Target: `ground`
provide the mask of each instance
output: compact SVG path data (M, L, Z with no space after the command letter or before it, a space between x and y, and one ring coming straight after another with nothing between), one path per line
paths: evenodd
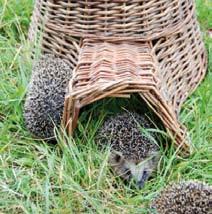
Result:
M211 99L212 89L212 77L210 71L212 63L212 40L209 36L209 29L212 29L212 4L207 0L197 0L197 14L204 36L204 40L208 51L209 67L206 77L198 89L189 98L183 106L180 116L181 120L188 128L195 150L194 154L187 158L177 158L174 150L164 153L157 175L141 190L131 188L118 179L114 178L107 166L107 153L103 154L98 151L93 141L96 130L107 111L106 106L98 120L93 117L94 110L92 109L81 117L80 131L75 141L70 139L70 145L65 144L62 139L58 139L59 143L55 145L33 139L24 124L23 115L23 105L31 70L31 62L26 37L33 5L32 0L0 0L0 213L127 213L147 213L149 204L152 198L168 183L182 180L197 179L212 184L212 136L211 121L212 103Z

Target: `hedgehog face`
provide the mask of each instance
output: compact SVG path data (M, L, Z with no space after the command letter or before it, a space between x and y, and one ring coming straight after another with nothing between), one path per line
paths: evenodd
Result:
M123 180L127 181L131 181L131 180L135 181L138 187L141 188L143 187L145 183L156 169L160 156L159 152L156 152L150 156L145 159L138 161L125 159L123 155L120 152L112 151L109 157L109 164L117 176L121 177Z

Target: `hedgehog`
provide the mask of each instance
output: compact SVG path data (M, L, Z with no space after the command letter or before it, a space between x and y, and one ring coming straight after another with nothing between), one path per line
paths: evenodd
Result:
M31 79L29 85L27 94L24 106L24 114L25 122L26 126L31 133L36 137L43 139L52 140L54 141L54 128L60 125L64 104L66 89L69 81L72 76L72 71L70 63L67 60L58 58L53 55L49 54L45 54L37 61L33 67Z
M195 181L183 181L176 184L174 184L170 185L163 190L158 196L158 197L153 200L152 204L152 208L156 210L159 214L212 214L212 187L204 183L199 182Z
M107 148L109 145L110 152L108 161L109 165L114 173L125 181L134 181L139 188L143 187L145 183L156 169L160 158L160 150L158 145L156 142L155 134L145 133L144 129L148 129L152 127L152 125L147 116L143 115L133 112L124 112L108 118L104 123L97 133L96 138L96 143L101 150Z

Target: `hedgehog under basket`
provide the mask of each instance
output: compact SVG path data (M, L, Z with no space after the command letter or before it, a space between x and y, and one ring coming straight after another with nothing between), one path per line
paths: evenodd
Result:
M170 1L156 0L147 1L139 0L125 0L103 1L99 0L89 1L74 1L36 0L29 33L29 39L34 42L40 32L42 36L41 48L44 53L53 53L70 61L73 69L73 76L69 84L64 106L63 123L70 136L76 127L80 109L84 106L106 97L121 97L128 98L131 93L138 93L159 117L170 134L174 139L173 141L183 154L188 154L191 148L186 129L180 122L178 117L182 104L188 96L197 86L204 76L206 70L207 58L200 31L195 15L194 4L193 0L174 0Z

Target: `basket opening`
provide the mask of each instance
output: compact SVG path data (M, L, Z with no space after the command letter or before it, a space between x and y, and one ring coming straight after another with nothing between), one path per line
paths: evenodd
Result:
M80 109L78 123L75 130L73 134L80 135L84 134L82 135L88 134L94 130L96 131L103 121L109 117L116 114L124 112L135 112L141 115L146 115L153 124L153 129L158 129L164 131L165 129L161 120L152 110L145 101L141 98L139 94L135 93L133 93L129 98L107 97L85 106Z

